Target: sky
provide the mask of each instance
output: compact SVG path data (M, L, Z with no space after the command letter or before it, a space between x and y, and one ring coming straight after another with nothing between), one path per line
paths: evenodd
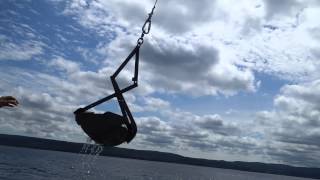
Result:
M320 2L316 0L183 0L159 0L153 16L151 32L146 36L140 52L139 87L124 95L138 125L138 133L134 141L119 147L169 152L191 157L233 161L248 161L285 164L309 167L320 167L320 20ZM133 49L140 35L142 26L155 1L149 0L46 0L42 1L28 0L2 0L0 4L0 96L11 95L16 97L20 103L17 108L0 108L0 133L21 135L77 142L86 142L86 136L74 120L73 111L114 92L109 77ZM121 87L130 84L133 73L133 64L129 63L119 77ZM94 108L95 113L108 111L120 112L117 104L115 100Z

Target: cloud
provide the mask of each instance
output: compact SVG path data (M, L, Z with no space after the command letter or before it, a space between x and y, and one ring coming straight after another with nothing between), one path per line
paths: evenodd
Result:
M142 118L137 118L137 123L139 127L138 132L139 130L139 134L137 138L142 138L142 144L146 144L154 146L163 147L161 148L173 146L175 139L175 137L169 134L172 128L166 122L162 121L157 117L140 117Z
M280 1L274 0L265 0L266 7L267 11L267 18L274 18L274 16L279 15L293 15L291 14L295 11L293 10L298 10L298 9L303 7L302 4L303 6L302 2L301 4L296 0L284 0Z
M317 71L319 64L313 49L317 49L319 42L313 39L308 31L315 27L311 23L313 15L306 15L312 10L314 2L309 2L300 9L301 1L287 1L279 2L267 1L249 1L238 6L234 6L233 2L217 1L208 1L194 2L188 1L183 4L178 4L174 1L169 1L164 4L159 2L154 15L152 31L142 48L142 62L146 67L142 75L147 78L141 78L142 85L149 94L156 91L165 92L180 92L195 95L215 95L219 93L227 95L233 95L240 91L255 92L259 87L259 80L255 79L254 71L270 74L292 81L314 80L318 75ZM117 34L111 43L106 45L108 58L107 62L120 62L119 57L129 53L141 31L140 27L147 13L152 5L151 1L142 2L93 1L85 4L77 1L73 1L66 6L65 12L71 12L77 15L79 23L88 28L92 28L99 32L103 29ZM277 19L272 18L266 19L265 16L275 16L282 8L293 10L295 15L281 16ZM286 14L290 12L280 11Z
M80 71L80 69L79 64L78 64L75 62L68 60L65 59L61 57L57 57L57 58L52 60L49 64L49 65L53 66L62 70L64 70L68 73L73 73L79 71Z
M145 97L144 100L145 105L144 106L144 111L156 111L166 109L170 107L170 102L163 100L159 98L151 97Z
M13 7L11 8L7 8L3 10L0 17L1 19L0 24L1 28L0 29L1 33L0 38L0 60L12 60L19 61L30 60L35 57L42 55L44 53L44 49L46 45L41 39L38 35L36 30L27 23L29 17L24 16L17 10L21 4L12 2L5 1L2 5L6 7Z
M238 61L237 64L249 67L256 71L266 73L284 79L295 82L300 80L300 82L314 80L320 75L317 70L319 67L319 63L318 58L314 52L314 49L319 46L319 41L313 38L309 32L312 28L302 25L296 28L288 27L283 27L283 24L277 27L280 28L270 32L270 30L264 30L260 33L254 35L248 40L241 41L233 51L240 56L241 61Z
M176 2L171 1L167 3L159 5L156 10L159 11L158 21L156 21L156 14L154 20L155 24L154 28L158 36L146 42L142 50L142 56L149 71L144 74L149 77L142 80L148 80L148 83L140 84L146 87L154 87L147 90L150 92L159 91L164 92L164 89L174 92L179 92L190 93L194 95L210 95L220 93L229 95L234 94L240 90L249 91L256 91L256 86L254 76L250 69L239 68L234 64L224 61L219 63L219 50L211 42L199 41L202 39L192 38L186 38L191 35L168 36L172 33L192 31L188 27L194 27L197 22L204 24L211 19L210 11L212 10L208 7L213 7L214 2L210 1L204 1L200 3L196 3L189 1L182 5L177 6ZM107 54L111 62L131 50L130 46L135 40L133 34L139 33L140 29L134 18L144 21L146 8L142 3L130 3L126 1L121 2L111 1L107 1L91 2L90 5L75 1L73 1L66 6L65 12L77 15L81 24L88 28L101 28L110 30L116 32L118 35L111 43L107 45L108 49ZM169 28L167 33L156 28L157 26ZM187 20L176 21L168 17L179 17ZM109 23L112 22L125 28L122 30ZM167 11L168 8L178 9L177 11ZM126 22L133 22L131 26L127 25ZM184 15L189 15L196 18L190 18ZM123 40L130 43L124 45ZM165 10L170 13L160 13ZM130 13L130 18L125 14ZM192 14L198 14L194 17ZM187 11L179 11L179 9ZM131 16L132 12L135 16ZM195 73L190 74L191 71ZM100 32L100 29L96 31Z
M31 92L23 88L17 88L14 93L20 104L18 108L10 109L4 109L0 110L0 128L7 127L16 127L12 131L16 133L33 136L67 140L73 139L77 136L80 136L75 139L80 139L79 137L82 137L79 129L75 127L75 122L73 121L72 110L76 107L66 104L61 98L52 96L48 94L44 93L37 93Z
M238 134L240 133L240 129L239 129L235 126L231 124L226 124L219 115L215 114L216 115L206 115L202 117L200 117L200 119L195 120L194 124L200 127L200 128L208 130L210 132L218 134L227 136L230 135Z
M183 38L160 38L153 38L152 40L147 42L142 51L143 53L142 57L150 74L149 81L152 83L153 87L162 88L175 92L182 92L194 95L214 95L218 92L225 94L233 94L238 91L242 90L247 91L255 91L255 81L254 76L249 69L242 69L227 61L225 61L219 57L219 51L209 42L188 41Z
M38 41L32 41L34 40L27 41L23 41L18 43L10 42L7 37L2 35L1 37L0 35L0 60L29 60L33 58L35 56L43 54L43 48L44 44Z
M158 108L159 116L143 116L136 118L138 126L138 132L137 141L134 142L134 145L141 145L146 144L162 148L166 147L176 151L185 150L193 150L198 151L200 150L208 152L214 152L223 151L245 153L258 149L258 143L252 138L245 135L240 128L234 123L228 122L228 120L223 120L218 114L196 115L190 112L178 110L174 110L170 107L166 107ZM158 104L157 101L151 101L155 104Z
M220 59L219 52L210 42L206 41L201 42L196 39L192 41L187 40L183 37L174 37L170 38L166 35L161 35L158 37L153 37L147 41L141 48L141 54L140 52L141 62L140 83L141 87L153 87L148 89L148 93L156 92L169 93L180 93L189 94L194 96L211 95L216 95L218 92L222 94L229 95L235 94L239 91L243 91L254 92L258 87L253 73L250 69L237 66L228 60ZM119 59L125 54L128 54L134 46L130 43L134 37L123 34L108 45L108 58L106 64L117 67L123 59Z
M112 36L113 31L119 30L123 30L124 27L129 27L138 22L142 23L141 19L145 18L145 15L143 5L144 2L120 1L111 0L95 1L80 1L75 0L64 3L65 9L63 10L63 14L73 16L83 27L94 30L102 36L108 35ZM62 2L54 2L60 4ZM134 16L131 15L134 14ZM108 33L111 32L111 34Z
M133 29L138 30L145 20L153 5L154 1L145 0L134 2L126 0L124 1L109 0L95 1L82 1L74 0L67 3L64 13L68 15L75 15L81 24L88 28L92 28L101 33L106 32L106 29L116 29L120 27L127 28L131 27ZM155 11L158 16L154 18L155 25L170 33L178 34L179 33L184 33L192 29L195 24L203 24L211 19L213 7L214 7L214 1L207 0L203 0L195 2L191 0L186 1L182 4L172 0L170 0L165 3L159 2ZM179 21L174 21L172 17L175 19L179 19Z
M299 144L312 145L320 147L320 145L317 140L320 136L320 127L319 129L320 121L320 96L319 92L320 88L320 81L317 80L312 82L299 85L287 85L281 90L282 94L278 96L275 100L275 105L280 112L277 113L282 120L281 127L277 132L274 132L280 141ZM308 129L308 131L304 131L304 129Z
M274 99L274 111L269 111L261 112L257 118L264 127L264 133L271 138L280 143L275 148L282 150L277 153L287 154L284 156L278 155L277 158L284 158L285 163L294 163L300 165L319 166L320 154L318 153L320 146L318 139L320 138L320 107L319 103L320 97L320 80L316 80L311 82L293 85L286 85L281 89L281 93ZM303 161L308 159L308 162Z
M212 61L208 67L219 58L220 65L223 60L223 64L212 71L223 71L222 76L229 73L234 74L227 83L217 87L207 87L205 94L215 94L218 90L228 94L235 94L234 88L251 91L257 88L251 70L271 74L292 81L299 81L315 79L318 75L317 71L319 64L314 52L318 48L319 40L314 39L309 32L319 27L316 14L319 3L315 1L286 0L280 2L272 0L258 1L254 0L235 5L235 1L208 1L204 0L200 2L188 1L182 4L171 0L164 3L159 2L154 15L152 33L157 38L145 42L151 46L145 48L161 57L163 61L152 61L157 63L169 61L168 65L170 71L172 56L178 63L180 59L186 59L201 58L204 65L207 61L204 56L211 55ZM71 1L66 7L65 11L70 12L77 15L80 24L90 28L112 32L118 35L113 41L124 40L130 44L134 43L140 32L140 27L152 5L152 1L141 1L137 2L121 1L112 1L95 1L84 3L77 1ZM188 88L189 84L183 86L174 82L163 82L165 77L158 76L159 85L166 83L177 90ZM196 59L195 68L197 73L199 63ZM247 68L239 70L238 65L246 67ZM234 82L239 87L230 87ZM128 37L122 37L129 34L136 38ZM199 90L190 87L191 92ZM222 83L217 78L214 83ZM190 54L190 45L194 52ZM151 60L158 60L155 55ZM182 70L181 76L191 78L184 75ZM201 86L208 82L200 82ZM169 56L160 56L165 53ZM115 46L119 49L124 47ZM241 76L244 71L245 77ZM172 55L171 51L177 53ZM162 50L162 54L157 51ZM209 55L208 50L212 50Z
M215 1L209 0L203 0L197 1L187 0L182 3L178 1L169 0L164 3L159 1L157 8L155 11L155 15L154 20L155 24L168 33L177 34L185 33L192 30L199 25L204 24L213 19L213 17L215 10Z

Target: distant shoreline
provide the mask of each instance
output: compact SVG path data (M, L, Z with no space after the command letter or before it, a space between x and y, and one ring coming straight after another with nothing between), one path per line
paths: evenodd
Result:
M113 147L104 148L104 151L99 155L103 156L107 156L125 158L154 161L193 165L226 169L230 169L237 170L253 172L273 174L299 177L320 179L320 168L292 167L292 166L277 164L270 164L254 162L238 162L240 161L232 162L223 161L192 158L186 157L171 153L167 153L154 151L138 150L129 149ZM30 137L13 135L0 134L0 145L31 148L37 149L58 151L75 153L79 153L84 143L77 143L62 141Z

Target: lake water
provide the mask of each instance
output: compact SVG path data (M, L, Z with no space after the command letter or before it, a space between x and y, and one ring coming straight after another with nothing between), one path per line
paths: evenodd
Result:
M85 155L73 153L60 152L3 146L0 146L0 179L3 180L86 180L302 180L307 178L302 178L274 175L233 170L222 169L196 166L157 162L119 158L100 156Z

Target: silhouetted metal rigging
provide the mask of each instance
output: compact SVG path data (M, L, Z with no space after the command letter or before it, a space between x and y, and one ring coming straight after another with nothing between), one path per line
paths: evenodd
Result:
M138 86L138 77L139 55L140 48L144 41L144 36L150 32L151 26L151 20L158 0L156 0L153 7L146 20L142 27L142 31L141 35L138 39L135 47L129 55L124 61L118 68L110 78L114 89L115 93L112 94L89 105L85 107L77 109L74 113L77 124L81 126L81 127L88 136L97 143L108 146L115 146L121 144L125 142L129 143L135 136L137 132L137 126L135 122L131 112L122 94ZM133 84L126 87L122 89L120 89L118 84L116 78L121 71L135 55L135 62L134 75L132 79ZM88 112L88 110L100 104L110 100L113 98L117 98L118 103L120 107L122 115L117 114L110 112L106 112L102 114L97 114L92 112Z

